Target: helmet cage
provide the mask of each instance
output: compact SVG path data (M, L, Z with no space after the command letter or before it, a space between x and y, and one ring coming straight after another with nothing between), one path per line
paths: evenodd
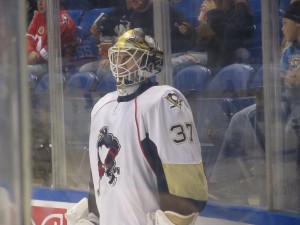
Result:
M111 48L110 47L109 52L110 68L117 81L117 86L122 85L128 86L136 84L141 82L148 78L153 76L161 71L163 59L161 58L157 58L155 54L154 54L148 50L139 48L131 47L119 47L115 46ZM120 55L121 53L125 53L127 56L122 61ZM127 66L130 65L130 67Z

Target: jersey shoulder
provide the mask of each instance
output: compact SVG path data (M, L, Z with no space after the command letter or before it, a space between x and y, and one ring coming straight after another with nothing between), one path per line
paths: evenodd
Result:
M43 15L39 12L36 12L34 15L33 20L32 18L32 22L31 25L32 23L37 24L46 24L46 20Z
M153 107L156 105L160 105L166 102L173 104L179 104L185 103L183 104L189 105L186 99L182 93L177 89L168 85L160 85L158 86L154 86L149 89L140 96L139 102L144 103L144 107L145 109Z
M107 94L100 98L96 104L94 106L91 113L91 117L93 118L98 111L104 106L109 103L116 101L117 101L118 96L116 91L112 92L111 92Z
M145 92L143 93L146 95L159 98L159 96L161 96L167 93L172 92L176 92L180 93L180 91L173 87L168 85L157 85L159 86L154 86L150 88Z

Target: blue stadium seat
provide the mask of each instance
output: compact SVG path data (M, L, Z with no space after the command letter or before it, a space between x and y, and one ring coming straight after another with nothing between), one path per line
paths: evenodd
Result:
M40 80L39 80L37 85L35 89L35 94L48 94L49 92L49 74L44 75ZM65 79L64 75L62 75L62 79L60 80L63 82L63 86L65 83Z
M254 97L250 96L251 97L246 97L247 94L250 87L250 83L253 79L254 75L253 68L250 66L242 64L233 64L224 68L216 74L214 78L210 82L207 86L206 90L211 91L212 94L217 93L221 95L219 98L218 103L223 115L225 115L230 120L233 115L238 111L254 103Z
M258 11L262 10L261 9L261 0L248 0L249 3L253 12Z
M79 9L75 9L71 10L67 10L68 13L71 17L76 25L79 25L81 18L83 14L83 10Z
M69 79L66 83L65 90L65 94L66 94L72 97L76 97L75 101L71 101L75 99L69 99L73 106L73 108L78 108L79 102L79 98L84 100L86 109L91 108L92 108L93 104L92 92L94 92L96 87L98 83L98 79L93 73L89 72L78 72Z
M75 149L82 149L88 145L89 129L89 125L85 122L90 120L90 114L94 104L95 100L93 94L94 90L97 85L98 81L97 77L91 72L79 72L70 77L65 86L64 110L66 142L66 149L71 151Z
M290 4L290 0L279 0L279 4L278 7L280 14L283 14L284 12Z
M35 89L35 93L37 94L40 94L49 93L49 75L47 74L48 75L44 75L40 80L37 85Z
M202 150L203 160L205 163L205 169L208 177L210 177L213 170L223 142L224 136L233 115L240 110L254 103L254 97L242 97L239 91L243 90L246 91L249 86L249 82L253 76L253 71L252 67L242 64L233 64L224 68L216 74L214 78L208 83L206 88L208 96L198 96L195 101L195 110L196 114L194 114L196 127L198 132Z
M95 92L99 93L101 96L106 94L107 93L111 92L116 90L116 82L115 78L111 75L108 75L106 76L100 80L96 88Z
M247 48L247 50L248 50L250 54L250 58L249 63L251 66L252 67L253 67L255 73L258 70L262 64L262 47L253 47L251 48Z
M250 88L252 89L260 87L264 86L263 85L263 66L261 66L259 70L255 73L255 75L250 84Z
M85 10L89 10L92 6L92 1L84 0L64 0L63 3L64 3L64 7L69 10L72 9L72 10L75 9L81 9L85 11Z
M34 92L32 95L32 106L36 109L43 109L47 111L50 109L50 105L49 86L49 76L50 75L46 74L39 80L37 85L35 89L34 88ZM63 75L61 80L62 81L64 86L65 81L65 77Z
M261 15L261 11L256 11L258 12L254 12L254 28L255 28L253 36L250 39L248 43L248 45L250 48L257 47L261 47L262 45L262 32Z
M85 37L86 35L86 32L81 26L77 25L76 28L76 33L79 40L80 43Z
M28 83L30 84L28 84L31 91L31 92L35 92L34 91L38 83L38 79L37 76L36 76L32 74L31 73L28 77Z
M254 72L252 67L248 65L242 64L233 64L228 66L227 66L217 73L213 79L209 83L206 90L226 95L223 99L221 96L219 103L222 109L224 115L225 115L230 119L238 111L244 108L253 103L253 98L244 98L247 92L250 87L250 83L254 76Z
M193 65L195 66L190 66L183 69L178 72L175 76L173 82L174 87L181 91L184 95L188 96L191 91L204 90L205 86L211 75L211 73L209 69L203 66L199 65Z
M261 32L261 0L248 0L249 3L253 13L253 21L255 29L255 30L253 35L248 43L248 47L250 48L257 47L261 47L262 43Z
M89 72L78 72L69 79L66 83L65 89L65 93L69 93L79 91L87 92L91 92L94 91L98 83L98 79L93 73Z
M235 93L235 91L243 90L247 90L249 86L250 81L254 75L253 73L253 69L250 65L240 64L236 63L238 64L232 64L223 68L223 69L218 72L212 80L208 83L207 90L212 91L218 91Z

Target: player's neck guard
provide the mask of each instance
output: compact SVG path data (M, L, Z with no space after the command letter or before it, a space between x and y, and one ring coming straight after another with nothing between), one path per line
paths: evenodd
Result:
M127 96L132 94L137 91L137 90L141 85L141 83L137 83L129 86L125 85L119 85L117 86L117 90L118 96Z
M116 100L119 102L126 102L131 100L135 98L153 86L157 86L158 84L157 82L153 82L149 79L146 80L140 84L139 84L137 89L132 93L128 95L119 95L118 99ZM126 88L128 88L127 86Z

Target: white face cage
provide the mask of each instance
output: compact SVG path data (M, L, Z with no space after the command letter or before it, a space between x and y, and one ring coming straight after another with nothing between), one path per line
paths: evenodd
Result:
M153 61L153 57L148 50L138 48L130 47L129 48L123 47L113 47L109 49L109 53L110 67L113 74L117 82L117 86L123 86L121 85L128 86L133 85L139 83L152 76L159 72L155 70L155 65Z

